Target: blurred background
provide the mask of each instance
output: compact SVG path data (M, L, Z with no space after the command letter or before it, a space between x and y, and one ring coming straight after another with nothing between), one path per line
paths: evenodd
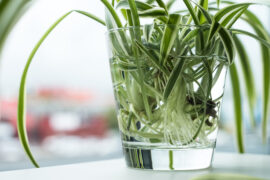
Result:
M42 166L47 166L114 158L121 157L121 144L117 124L107 52L105 34L106 28L83 16L73 13L58 26L44 43L36 55L30 69L27 87L28 93L27 129L33 153ZM36 0L12 30L3 48L1 56L0 77L0 171L32 167L25 154L19 142L16 130L18 89L21 75L28 56L35 44L50 25L59 17L68 11L74 9L78 9L90 12L102 18L104 17L104 8L100 1L86 0ZM258 94L256 113L257 128L251 128L248 117L248 113L244 113L245 137L246 153L270 154L270 138L268 134L268 144L264 145L261 139L260 121L261 117L261 102L262 78L260 77L261 65L259 50L259 46L255 40L243 39L249 50ZM231 86L228 77L227 82L221 116L220 128L216 152L237 152L234 136L234 121ZM270 10L259 5L249 8L260 17L270 32ZM247 112L248 108L245 98L243 101L243 112ZM248 26L243 23L238 23L239 27L249 30Z

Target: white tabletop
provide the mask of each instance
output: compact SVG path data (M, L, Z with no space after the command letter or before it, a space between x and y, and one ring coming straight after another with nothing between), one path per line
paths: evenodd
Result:
M60 180L95 180L93 179L102 180L141 180L145 179L150 180L187 180L200 174L205 174L210 172L221 173L233 173L250 175L263 178L270 179L270 156L262 155L255 155L247 154L243 155L224 153L216 153L214 157L213 167L205 170L195 171L162 171L140 170L129 169L125 165L124 159L119 159L93 162L51 167L47 167L36 169L17 170L15 171L0 172L0 180L51 180L55 179Z

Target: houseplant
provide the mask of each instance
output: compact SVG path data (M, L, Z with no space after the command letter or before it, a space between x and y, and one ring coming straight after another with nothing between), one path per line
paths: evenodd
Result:
M222 2L227 6L219 9L220 2L209 3L205 0L197 2L189 0L183 0L186 9L170 13L170 8L176 1L171 0L166 4L161 0L143 2L131 0L114 1L110 3L106 0L100 0L106 6L106 18L105 22L99 18L87 12L77 10L69 12L56 21L44 35L33 50L27 62L21 81L18 108L18 133L27 154L36 167L38 166L31 153L28 143L25 127L25 90L27 73L33 58L38 49L49 34L63 19L73 12L77 12L97 21L101 24L106 25L108 29L108 38L112 52L111 59L112 73L116 98L118 102L118 115L120 129L123 135L123 140L137 144L139 148L132 150L134 146L127 150L126 157L129 166L141 168L153 168L149 163L145 163L149 153L139 143L150 143L154 148L156 142L169 145L167 157L167 167L161 167L155 169L184 169L174 165L174 154L173 149L189 149L198 147L202 149L204 145L209 143L209 135L216 130L220 100L222 96L222 90L220 96L213 98L214 86L224 74L228 65L230 65L230 75L232 80L236 120L237 139L239 152L244 152L242 132L242 117L241 108L240 85L237 68L233 62L235 51L238 51L245 81L251 112L255 101L255 88L248 59L242 44L236 35L243 34L256 39L262 44L264 82L263 129L263 136L265 141L268 110L269 88L269 36L256 16L246 9L253 3L241 3L237 4L227 1ZM255 35L246 31L231 28L240 17L252 26L256 33ZM153 19L153 24L141 26L140 18L149 17ZM211 156L207 165L195 167L186 167L189 169L209 167L211 160ZM126 21L126 26L121 23L120 14ZM119 15L115 9L120 9ZM213 140L211 148L215 145Z

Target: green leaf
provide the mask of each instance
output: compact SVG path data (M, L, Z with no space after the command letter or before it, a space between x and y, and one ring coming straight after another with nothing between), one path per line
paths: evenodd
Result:
M115 22L116 23L118 28L121 28L122 26L122 24L119 17L114 9L110 3L106 0L101 0L101 1L108 10L113 18Z
M212 83L213 81L212 75L212 71L210 67L209 62L203 58L203 61L204 65L206 68L208 75L207 82L208 80L207 85L206 96L207 98L211 96Z
M208 9L208 0L200 0L199 3L200 7L202 7L205 11L206 13ZM205 16L206 15L202 16L201 11L198 11L198 15L200 23L201 24L203 24L204 23L206 19L205 20Z
M222 27L226 27L227 24L230 24L231 27L235 21L239 18L244 11L241 11L244 9L248 7L251 3L238 3L240 4L236 4L230 5L220 10L215 14L213 18L214 20L212 23L208 38L207 42L210 42L211 40L214 36L220 29L220 25ZM241 13L238 12L240 11Z
M219 22L221 26L226 27L228 29L236 22L243 13L247 10L248 6L247 4L246 6L240 7L233 10L225 17Z
M220 4L220 0L215 1L217 2L217 8L219 8Z
M253 3L239 3L237 4L230 5L226 7L225 7L220 10L215 14L214 19L218 22L223 19L230 15L231 14L236 12L233 12L237 9L242 8L240 7L245 7L250 5Z
M145 25L143 31L144 36L146 41L149 42L151 37L152 37L152 34L154 29L154 25L150 24L152 25Z
M147 0L146 3L148 4L152 4L156 1L154 0Z
M142 44L137 41L136 42L137 46L139 47L142 52L144 52L144 54L148 56L152 63L160 70L168 76L169 76L169 72L163 65L159 63L159 61L158 57L156 57L145 48Z
M166 13L167 15L168 13L168 11L165 3L161 0L156 0L156 1L160 7L164 9Z
M165 10L162 8L152 8L144 11L140 11L139 14L140 17L154 17L152 18L156 17L165 16L167 15Z
M120 69L124 71L133 71L138 69L136 65L126 62L122 61L118 61L118 63L117 64Z
M197 28L193 30L192 30L183 38L182 42L185 43L189 42L191 40L199 34L199 29Z
M35 46L30 55L24 68L24 70L21 79L19 91L18 105L18 109L17 128L19 137L23 147L27 155L33 164L37 167L39 167L39 166L31 152L28 140L28 138L26 130L26 81L29 68L34 57L37 51L47 37L55 28L61 22L70 14L75 11L71 11L65 14L56 21L45 33ZM104 22L95 16L90 14L91 13L87 13L87 15L87 16L96 21L104 25ZM80 13L83 11L77 11L76 12ZM86 15L86 13L83 13L83 15Z
M227 29L229 29L236 23L234 22L238 22L237 21L243 14L247 9L248 7L244 8L243 8L240 10L239 11L230 21L226 26Z
M105 26L106 26L105 22L103 22L105 21L96 16L90 13L83 11L79 10L75 10L73 11L86 16L91 19L92 19L101 24Z
M254 112L253 114L256 100L256 88L252 71L250 64L250 60L248 55L246 52L244 47L242 43L239 39L238 37L234 36L234 41L236 45L236 49L238 54L244 78L245 83L245 88L247 93L249 106L249 109L251 124L254 128L255 127Z
M267 137L267 129L269 110L270 82L270 73L269 69L270 65L270 52L269 48L267 48L265 43L262 42L264 41L260 41L261 43L262 62L263 76L263 108L262 127L262 135L264 143L266 143ZM270 38L268 33L265 29L260 21L254 14L249 11L246 11L245 16L243 19L248 23L249 23L259 37L270 42Z
M146 3L144 3L140 1L135 1L136 6L138 10L138 11L142 11L153 8L154 7ZM130 7L128 1L129 0L123 0L119 1L119 2L116 7L116 9L130 9Z
M130 8L130 13L131 15L133 27L134 26L135 26L134 30L133 28L135 36L135 40L141 41L140 28L139 30L140 25L140 21L137 8L134 0L128 0Z
M262 127L262 132L263 142L266 143L267 139L267 129L269 110L270 82L270 73L269 69L270 65L270 49L264 46L266 45L261 43L262 62L263 76L263 103L263 108ZM251 26L259 37L266 40L270 43L270 37L266 29L255 15L249 11L246 11L244 20L251 25Z
M120 56L129 56L131 53L130 47L129 47L127 42L128 40L127 38L124 30L118 30L120 31L115 31L111 32L111 31L108 32L108 36L110 39L112 49L115 50L115 54L116 53ZM105 16L106 26L108 30L117 29L118 27L111 14L108 9L105 9ZM127 11L129 11L128 9Z
M140 22L138 14L138 11L134 0L128 0L128 1L130 8L131 14L132 16L133 26L139 27L140 26Z
M236 133L238 150L240 153L244 153L243 133L242 116L242 111L241 94L239 77L235 64L232 64L230 67L230 75L232 84L233 98L235 114L235 123L236 129L235 127Z
M121 9L121 12L123 16L125 19L126 21L127 19L127 13L125 9ZM120 0L116 0L116 1L118 4ZM114 7L114 4L111 5Z
M0 29L0 53L1 55L1 50L4 43L9 33L12 28L16 23L25 11L30 7L31 1L29 0L18 0L14 1L8 0L0 0L0 24L1 22Z
M171 74L165 88L163 96L165 102L166 102L172 91L176 82L180 76L182 72L183 67L185 63L185 59L179 59L176 65L171 73Z
M171 14L170 13L168 22L165 28L161 43L160 51L161 57L161 62L164 64L166 64L167 58L169 54L177 36L177 34L179 30L178 26L180 23L181 16L177 14Z
M224 46L226 55L228 59L228 63L231 64L233 62L235 54L235 45L232 37L229 31L226 29L222 27L221 27L219 31L219 35L222 41L223 45Z
M200 22L197 16L196 15L195 11L193 7L189 1L190 0L183 0L185 4L188 9L191 16L195 24L196 25L200 25Z
M172 6L176 1L177 0L169 0L166 4L167 10L171 10L170 9Z
M199 4L198 4L194 1L191 0L191 2L193 2L199 9L206 19L209 24L213 23L212 22L212 19L210 14L209 13L204 7Z
M256 40L257 40L266 47L269 48L270 48L270 42L269 42L262 38L256 35L246 31L238 29L231 29L231 32L234 34L239 34L246 35L255 39Z

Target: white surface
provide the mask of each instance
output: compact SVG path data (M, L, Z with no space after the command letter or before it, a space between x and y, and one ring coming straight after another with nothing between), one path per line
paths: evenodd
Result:
M263 178L270 179L270 156L256 155L243 155L223 153L217 153L214 158L213 167L205 170L197 171L162 171L140 170L129 169L125 165L124 159L119 159L86 163L77 164L36 169L20 170L16 171L0 172L0 180L51 180L55 179L59 180L91 180L95 179L100 180L141 180L145 179L150 180L187 180L197 175L212 172L233 173L251 175Z

